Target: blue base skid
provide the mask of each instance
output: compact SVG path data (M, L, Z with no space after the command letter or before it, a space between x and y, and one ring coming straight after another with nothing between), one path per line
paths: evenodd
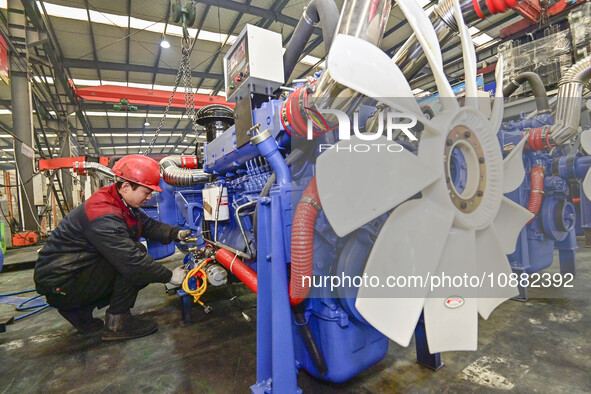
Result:
M421 314L417 325L415 329L415 340L416 346L417 362L421 365L434 371L438 370L445 365L441 360L441 353L430 354L427 341L425 323L423 314Z
M182 319L183 323L187 325L192 323L192 308L191 310L192 302L192 296L187 293L184 290L181 289L177 290L177 294L181 299L181 311Z

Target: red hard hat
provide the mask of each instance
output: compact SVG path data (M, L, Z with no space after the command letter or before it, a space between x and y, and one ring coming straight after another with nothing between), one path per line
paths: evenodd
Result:
M118 160L111 170L117 176L125 180L139 184L155 191L162 192L162 190L159 186L160 176L160 168L158 162L151 158L141 155L129 155Z

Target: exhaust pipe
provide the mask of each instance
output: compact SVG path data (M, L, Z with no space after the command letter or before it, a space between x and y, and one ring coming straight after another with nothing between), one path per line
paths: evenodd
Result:
M555 123L552 127L550 133L550 139L554 144L559 145L565 142L578 132L581 111L583 88L591 79L591 55L575 63L564 75L559 84L557 107L555 115Z
M290 95L289 99L283 102L281 120L283 125L291 135L306 135L308 107L339 109L350 115L365 97L335 82L330 75L330 70L326 70L314 84L303 86ZM346 0L341 13L337 30L337 34L349 35L360 38L378 46L382 40L391 8L391 0ZM337 120L328 115L326 119L330 128Z
M200 169L196 169L197 163L195 156L174 155L163 158L159 163L162 173L162 177L167 184L174 186L191 186L210 182L212 176Z
M107 167L96 162L89 162L85 161L79 162L77 161L73 163L73 171L80 175L86 175L90 171L95 171L106 176L111 178L115 178L115 174L112 172L111 168Z
M387 24L391 6L391 0L347 0L343 7L337 30L337 34L342 34L357 37L379 46L383 38L385 28ZM317 101L325 101L322 99L338 97L344 91L348 89L337 83L330 76L330 70L326 70L322 75L315 86L314 93L310 99L311 104L315 104L319 107L328 108L333 108Z
M518 0L460 0L460 5L465 23L468 24L495 14L505 12L509 9L514 7L518 4ZM396 53L392 59L400 68L407 79L409 80L417 74L427 63L427 59L423 52L422 48L415 35L413 34ZM454 16L453 5L453 0L441 0L429 17L437 35L441 47L458 33L458 27Z

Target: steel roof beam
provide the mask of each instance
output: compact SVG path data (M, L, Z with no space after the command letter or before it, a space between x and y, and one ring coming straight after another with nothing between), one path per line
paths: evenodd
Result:
M95 69L97 67L103 70L114 71L135 72L153 74L154 72L154 67L150 66L100 61L95 64L92 60L66 58L63 61L63 65L70 68L91 69ZM220 79L224 76L219 73L192 71L192 77L216 79ZM175 75L175 77L179 69L162 68L158 68L158 74Z
M214 53L213 57L205 71L210 72L212 68L215 64L218 58L222 51L223 47L227 42L228 38L233 32L242 18L244 14L239 14L233 21L229 30L228 29L226 40L220 45L220 49ZM201 79L201 80L197 85L196 90L198 90L202 85L205 79ZM247 0L245 4L250 6L251 0ZM219 81L215 88L224 82ZM217 95L217 92L213 93Z
M268 19L295 27L299 22L297 19L286 16L278 12L242 3L235 2L230 0L200 0L193 2L200 4L207 4L213 6L218 6L222 8ZM314 28L314 34L321 34L321 28Z
M70 102L78 106L76 113L79 120L87 134L95 150L100 154L100 148L98 142L94 138L90 127L85 116L79 106L79 102L74 94L72 89L68 81L69 77L66 68L61 61L63 57L62 52L50 23L38 10L35 0L22 0L27 17L36 28L47 32L50 39L42 44L46 55L49 59L55 72L56 79L62 87Z
M116 127L111 128L94 128L92 132L98 133L96 134L109 133L117 134L119 133L123 134L128 133L141 136L143 132L150 134L155 133L156 129L148 129L144 131L144 127L132 128ZM180 131L178 127L177 128L171 127L166 128L161 128L161 133L176 133ZM40 128L36 128L36 130L40 131ZM100 138L107 138L105 137L97 137Z
M276 0L272 5L270 9L273 14L277 14L279 12L288 4L290 0ZM273 22L274 21L270 18L266 18L259 20L256 25L265 29L267 29Z

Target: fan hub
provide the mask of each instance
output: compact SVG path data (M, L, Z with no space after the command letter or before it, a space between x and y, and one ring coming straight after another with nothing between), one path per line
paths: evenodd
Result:
M457 125L448 133L444 150L444 166L446 183L449 191L449 195L454 206L462 212L469 213L477 209L481 203L486 189L486 167L482 145L473 131L465 125Z

